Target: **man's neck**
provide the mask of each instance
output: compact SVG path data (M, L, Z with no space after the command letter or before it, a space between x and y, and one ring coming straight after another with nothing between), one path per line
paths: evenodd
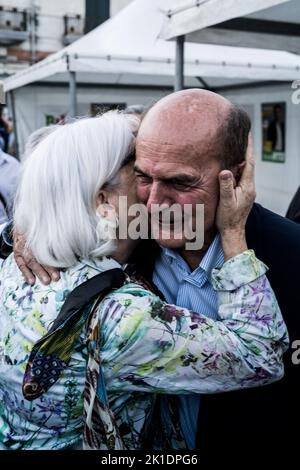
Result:
M138 245L139 244L139 240L135 240L127 239L125 240L118 240L118 242L117 246L112 255L113 258L121 264L127 263L129 261L132 254L134 250Z
M203 247L199 250L194 251L190 250L180 250L179 252L182 257L186 262L192 271L193 271L198 267L205 255L207 251L214 239L217 233L216 229L215 228L209 232L205 234Z

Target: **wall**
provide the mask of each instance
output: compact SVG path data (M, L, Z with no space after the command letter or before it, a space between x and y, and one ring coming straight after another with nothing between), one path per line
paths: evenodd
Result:
M233 92L224 94L232 101L244 106L251 118L256 160L256 175L257 201L277 213L284 215L293 195L300 184L300 104L296 105L291 102L292 91L289 85L278 85L273 87L264 87ZM18 129L20 148L24 148L25 140L31 132L45 124L45 118L46 114L58 115L68 113L69 99L67 86L28 86L15 91L16 111L18 118ZM261 116L261 103L286 101L286 163L262 162L262 139ZM159 89L155 90L147 88L116 88L92 86L88 88L78 86L78 115L89 115L91 103L100 102L124 102L128 104L140 104L149 105L168 93Z
M5 57L5 60L0 61L0 77L5 77L25 68L31 63L44 58L49 54L57 51L64 47L64 15L74 17L80 14L81 20L72 20L71 24L82 33L85 21L86 7L86 0L5 0L1 2L1 6L11 8L15 7L21 10L33 11L37 13L38 23L34 28L28 19L28 28L33 35L26 41L5 46L1 46L1 55ZM110 14L113 16L133 0L110 0ZM76 39L76 35L68 37L72 41ZM34 35L36 41L31 40Z
M133 0L110 0L110 16L114 16L117 13L123 8L127 6Z
M15 0L4 0L1 4L3 7L23 9L29 10L30 8L34 8L38 16L38 24L36 28L37 39L36 46L36 51L49 52L55 52L63 47L62 38L63 38L64 28L63 15L78 15L85 16L85 0ZM17 54L18 51L26 51L30 50L30 42L27 41L17 45L10 47L10 54ZM19 54L19 58L21 59L23 55Z
M256 161L256 172L257 202L259 202L269 209L284 216L288 206L293 195L300 184L300 105L293 104L291 100L292 90L290 84L285 85L275 85L271 87L263 87L252 89L245 89L238 91L223 93L228 98L237 104L244 105L252 118L252 128ZM285 163L280 163L266 162L262 161L262 133L261 110L261 103L286 102L286 159Z
M63 15L80 15L84 18L86 9L85 0L10 0L1 1L1 6L10 8L15 7L19 9L25 9L30 10L33 6L38 16L38 24L36 29L37 39L36 47L37 51L45 52L55 52L63 47L62 41L64 29ZM112 17L133 0L110 0L110 13ZM31 42L27 41L17 45L12 46L10 53L16 54L17 51L29 51Z
M69 99L67 86L26 86L15 91L15 97L19 146L21 152L23 151L26 140L30 133L42 126L46 125L46 114L52 114L56 116L67 113L69 106ZM126 103L127 105L138 104L151 105L155 101L167 94L165 91L142 88L133 89L131 88L100 88L96 86L85 88L78 86L78 115L82 116L90 114L90 107L91 103Z

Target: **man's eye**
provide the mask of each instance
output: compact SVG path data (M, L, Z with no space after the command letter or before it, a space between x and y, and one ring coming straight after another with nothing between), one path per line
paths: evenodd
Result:
M176 181L171 182L171 184L174 188L178 189L182 189L186 188L190 186L187 182L179 181L176 180Z
M136 174L136 178L137 177L139 182L144 183L149 183L151 182L151 178L145 175L140 174Z

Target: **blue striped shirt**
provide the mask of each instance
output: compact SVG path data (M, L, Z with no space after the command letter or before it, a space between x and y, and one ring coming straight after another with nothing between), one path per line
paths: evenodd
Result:
M216 319L218 313L217 296L210 281L212 269L216 267L220 267L224 262L224 257L219 234L214 239L198 267L192 272L187 264L177 252L163 247L156 262L152 280L164 295L167 302L173 304L201 313L212 319ZM200 395L179 396L179 407L180 425L189 449L195 448L198 416L200 403Z

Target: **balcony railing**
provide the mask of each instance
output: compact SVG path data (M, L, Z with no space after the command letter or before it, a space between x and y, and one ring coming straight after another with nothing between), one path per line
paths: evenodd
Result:
M63 41L64 45L68 45L81 37L84 33L84 18L83 18L79 15L72 16L68 15L64 15L64 34Z
M7 8L0 6L0 45L6 46L20 43L28 39L29 33L27 27L27 10L19 10L16 8Z

